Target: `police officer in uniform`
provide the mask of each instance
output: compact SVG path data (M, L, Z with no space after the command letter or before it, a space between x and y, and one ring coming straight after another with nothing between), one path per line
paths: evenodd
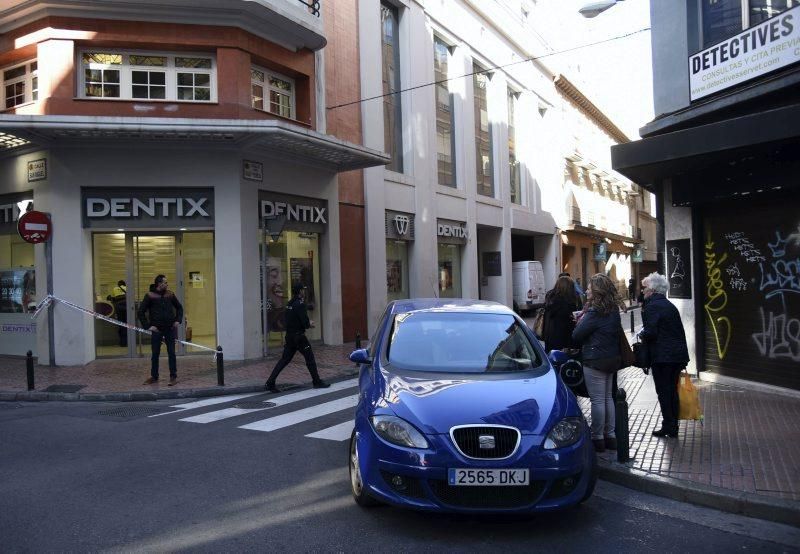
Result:
M313 388L327 388L331 385L321 380L318 373L315 359L309 342L305 334L305 330L314 326L313 322L309 320L305 303L305 286L301 283L295 283L292 288L292 298L286 307L285 315L286 325L285 343L283 353L265 384L265 390L272 392L280 392L276 385L276 380L279 374L292 359L295 353L299 351L303 356L312 379Z

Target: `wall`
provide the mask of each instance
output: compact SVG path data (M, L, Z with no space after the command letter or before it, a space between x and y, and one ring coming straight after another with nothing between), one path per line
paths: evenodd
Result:
M652 1L650 5L651 9L651 21L656 22L652 29L652 54L654 109L656 116L676 111L689 105L688 52L687 36L688 22L688 2L666 2Z

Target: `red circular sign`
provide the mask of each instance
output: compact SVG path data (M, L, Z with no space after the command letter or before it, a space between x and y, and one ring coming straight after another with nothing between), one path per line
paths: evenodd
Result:
M35 244L45 242L49 238L52 231L52 225L50 219L45 213L37 211L29 211L20 215L17 226L20 237L27 242Z

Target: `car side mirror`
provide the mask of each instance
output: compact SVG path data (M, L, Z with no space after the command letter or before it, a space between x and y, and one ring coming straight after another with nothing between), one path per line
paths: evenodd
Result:
M569 359L568 355L560 350L552 350L548 357L550 361L553 366L559 366L565 363Z
M350 361L359 364L371 364L373 361L369 354L368 349L357 349L352 352L349 357Z

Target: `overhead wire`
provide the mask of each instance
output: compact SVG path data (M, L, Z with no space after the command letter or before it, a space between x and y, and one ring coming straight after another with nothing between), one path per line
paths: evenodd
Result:
M650 30L650 27L646 27L625 34L578 46L527 58L506 64L486 68L450 78L424 83L390 92L344 103L326 107L327 111L354 105L423 88L479 74L484 74L507 68L512 66L534 61L553 56L567 53L581 49L602 44L609 42L626 38Z

